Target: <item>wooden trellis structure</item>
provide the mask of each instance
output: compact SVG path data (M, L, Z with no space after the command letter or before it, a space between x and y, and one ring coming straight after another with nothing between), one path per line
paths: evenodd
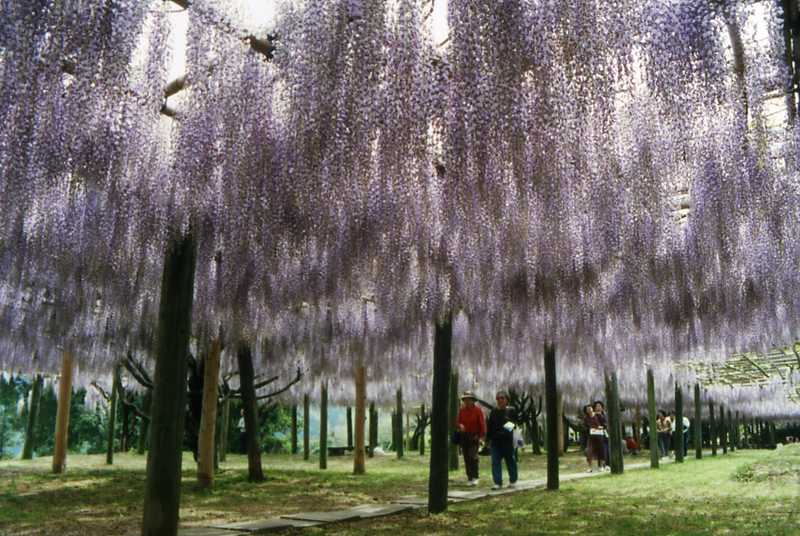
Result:
M716 385L741 386L763 386L779 380L786 385L789 399L800 404L800 382L796 382L796 376L800 369L800 341L789 347L776 348L764 353L744 353L734 354L726 361L717 363L689 362L684 366L696 374L699 381L705 386Z

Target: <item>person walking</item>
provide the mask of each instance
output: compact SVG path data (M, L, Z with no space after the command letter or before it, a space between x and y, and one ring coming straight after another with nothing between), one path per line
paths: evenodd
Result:
M482 410L475 404L476 398L472 392L466 391L461 395L462 405L457 416L457 424L460 435L460 444L463 456L467 479L469 486L477 486L479 479L479 450L480 442L486 435L486 420Z
M602 469L610 471L609 462L610 464L610 456L609 439L607 429L607 420L604 403L598 400L593 403L594 414L598 417L600 425L603 431L603 435L602 439L603 445L602 455L604 463Z
M490 442L490 447L492 466L493 490L501 489L503 480L502 464L504 460L509 474L509 487L514 487L518 478L518 471L513 440L513 431L516 427L514 410L508 406L508 394L504 391L499 391L496 395L497 406L490 411L487 430L487 438Z
M247 438L245 420L244 413L244 409L240 409L240 418L237 424L237 429L239 433L239 451L242 453L247 453Z
M664 457L668 455L671 430L671 426L670 419L662 409L658 414L656 425L658 436L659 451L660 457Z
M592 405L587 404L584 408L583 422L587 432L586 457L588 468L587 472L593 472L592 463L593 459L597 460L598 470L602 471L605 464L603 457L603 447L604 430L599 418L594 412Z
M682 418L683 434L683 453L685 457L688 452L690 435L689 432L691 426L691 422L689 418L685 414Z

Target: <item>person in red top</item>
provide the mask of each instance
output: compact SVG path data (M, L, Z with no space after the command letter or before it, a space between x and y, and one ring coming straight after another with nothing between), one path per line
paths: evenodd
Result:
M486 436L486 421L482 410L475 405L476 399L475 395L470 391L466 391L461 395L462 405L458 414L457 423L460 434L460 443L469 486L477 486L479 476L479 458L478 453L480 440Z

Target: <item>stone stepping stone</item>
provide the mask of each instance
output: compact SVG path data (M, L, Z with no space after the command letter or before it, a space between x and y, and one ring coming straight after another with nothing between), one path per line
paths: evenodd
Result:
M428 502L427 497L414 496L408 495L410 496L403 496L394 501L394 504L398 504L418 506L427 506Z
M390 515L414 509L412 505L404 504L385 504L383 505L365 505L352 508L351 510L358 513L361 518L372 518Z
M271 518L269 519L233 523L221 525L212 525L212 529L223 529L226 531L207 535L210 536L230 536L233 530L242 531L235 534L255 534L291 528L311 527L319 524L318 522L279 518ZM205 535L186 535L189 536L207 536Z
M187 528L179 528L177 532L178 536L247 536L247 534L243 532L238 532L231 530L227 530L209 527L189 527Z
M517 481L516 486L517 490L527 490L534 489L546 485L546 480L527 480L525 481Z
M361 518L359 513L350 509L348 510L328 511L299 513L281 516L283 519L303 521L322 523L326 523L339 522Z
M467 491L457 490L453 490L448 492L448 499L467 500L473 500L482 498L488 496L488 491L480 490Z

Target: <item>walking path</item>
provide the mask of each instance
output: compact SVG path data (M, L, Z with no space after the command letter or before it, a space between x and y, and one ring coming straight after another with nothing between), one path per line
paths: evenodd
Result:
M258 520L179 529L178 536L250 536L256 534L263 534L284 529L309 527L359 519L365 519L396 514L404 511L427 507L427 497L415 495L403 496L388 504L368 504L345 509L323 512L305 512ZM470 491L456 489L448 491L448 502L452 503L469 501L494 496L546 488L546 479L517 481L516 487L506 487L498 490L480 489ZM608 473L595 472L570 474L560 477L559 481L564 482L600 476ZM650 468L649 457L645 462L625 463L625 470ZM672 458L661 459L661 464L675 463Z

